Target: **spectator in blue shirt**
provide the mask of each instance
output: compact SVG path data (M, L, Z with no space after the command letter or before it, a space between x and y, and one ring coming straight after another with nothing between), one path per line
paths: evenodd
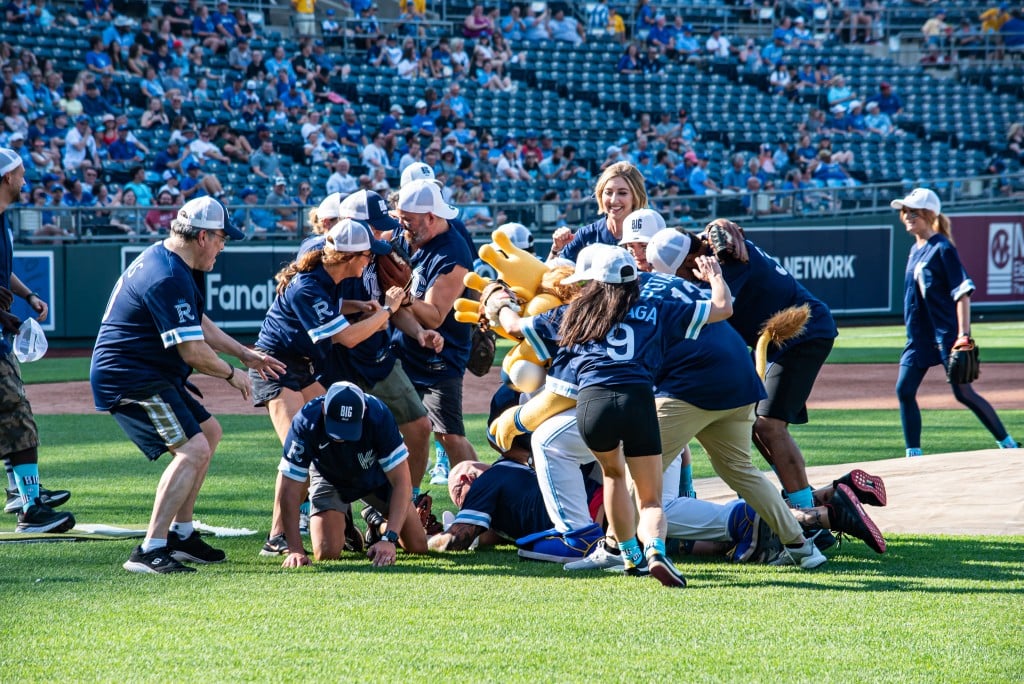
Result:
M86 52L85 59L86 68L90 71L98 74L114 71L110 57L104 49L103 41L100 36L94 36L90 41L90 49Z
M116 140L108 146L108 157L111 161L127 163L140 163L144 161L144 157L143 153L136 144L128 139L128 135L130 128L126 125L118 126L118 136Z

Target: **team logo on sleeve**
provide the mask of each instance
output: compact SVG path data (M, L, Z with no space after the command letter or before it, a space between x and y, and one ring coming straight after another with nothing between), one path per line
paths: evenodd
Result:
M326 320L330 315L330 304L322 299L318 299L311 305L318 318L321 322Z
M175 309L178 316L179 325L194 320L194 316L191 304L183 300L179 300L179 302L175 305Z

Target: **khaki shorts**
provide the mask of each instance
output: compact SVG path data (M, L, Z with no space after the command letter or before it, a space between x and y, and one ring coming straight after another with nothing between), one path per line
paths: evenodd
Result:
M404 371L400 361L396 360L394 367L387 377L373 385L369 386L362 382L357 382L361 389L381 400L393 414L396 422L399 426L413 421L427 415L426 409L415 388Z
M19 367L12 352L0 357L0 455L6 455L38 447L38 434L30 404L25 393Z

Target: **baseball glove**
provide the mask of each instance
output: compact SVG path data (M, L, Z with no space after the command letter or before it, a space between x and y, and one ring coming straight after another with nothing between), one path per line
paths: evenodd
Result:
M424 492L416 497L414 504L427 536L432 536L443 532L443 526L432 512L432 498L428 493Z
M745 238L742 228L733 224L726 224L714 222L707 225L705 229L705 238L719 262L724 263L734 261L747 262L749 258L746 251L746 246L743 242Z
M487 284L481 292L479 308L480 320L488 322L491 327L501 327L497 317L500 310L508 306L517 312L521 311L515 294L504 281L496 280Z
M397 286L408 292L411 286L413 270L411 266L409 254L396 240L391 240L391 252L386 255L380 255L376 258L378 281L382 292L386 292L391 286Z
M956 340L950 352L947 370L947 381L951 384L970 384L979 377L980 367L979 350L973 339L968 336L962 336Z
M487 375L493 364L496 353L496 334L490 329L485 318L481 318L480 324L474 330L471 341L470 357L466 367L468 371L479 377Z

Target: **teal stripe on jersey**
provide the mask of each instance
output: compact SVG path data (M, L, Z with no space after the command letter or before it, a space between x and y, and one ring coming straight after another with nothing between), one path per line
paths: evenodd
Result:
M201 326L189 326L168 331L161 334L161 340L165 348L168 348L184 342L202 340L204 337Z
M347 328L350 324L344 316L341 315L336 318L321 326L307 331L311 339L316 343L322 341Z

